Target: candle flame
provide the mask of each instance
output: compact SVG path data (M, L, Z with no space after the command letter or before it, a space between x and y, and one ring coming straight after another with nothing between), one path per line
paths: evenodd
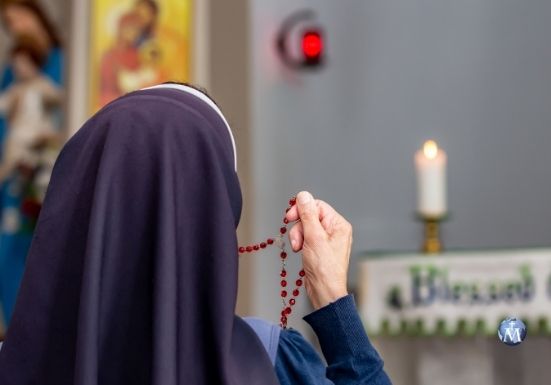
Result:
M430 159L434 159L437 157L438 153L438 147L436 142L432 140L429 140L424 143L423 148L423 152L426 158Z

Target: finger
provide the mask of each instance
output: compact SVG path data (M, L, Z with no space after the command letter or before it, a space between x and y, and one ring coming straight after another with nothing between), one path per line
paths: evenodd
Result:
M289 222L293 222L299 220L300 218L297 205L296 204L292 206L291 206L286 213L285 217ZM316 204L318 204L320 200L316 200Z
M319 218L322 225L325 231L329 233L333 233L333 226L335 221L338 220L339 215L333 207L323 201L319 200L318 202L319 214Z
M289 233L289 238L293 252L297 252L301 250L303 246L304 237L303 236L303 226L301 222L296 222L290 230Z
M334 222L342 222L344 219L334 208L322 200L316 199L315 202L318 207L319 211L319 219L322 223L322 225L326 231L330 230ZM286 213L285 218L290 222L294 222L300 219L297 205L293 205Z
M320 213L320 220L323 227L326 232L331 235L337 232L343 231L347 230L348 223L344 217L340 214L330 205L322 200L318 200L318 205Z
M297 205L295 204L289 208L285 215L285 218L290 222L294 222L300 219ZM323 203L327 205L326 203L321 200L317 199L316 198L316 203L318 206ZM329 207L332 209L330 206ZM321 216L320 219L321 221Z
M303 237L307 242L310 238L313 242L317 238L327 235L320 222L319 216L320 214L318 206L312 195L309 192L303 191L297 195L296 207L297 206L300 219L303 226Z
M298 208L297 208L296 204L292 206L286 214L285 217L289 222L294 222L298 220L299 218Z

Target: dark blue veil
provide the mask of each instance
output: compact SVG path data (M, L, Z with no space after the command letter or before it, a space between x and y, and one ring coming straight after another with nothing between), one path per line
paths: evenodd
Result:
M234 313L237 291L238 256L235 230L241 213L241 193L235 166L233 139L224 119L212 105L186 87L179 90L163 87L134 92L111 103L89 120L64 148L58 159L36 230L15 311L0 357L0 385L152 385L213 384L274 385L278 383L271 363L259 340L250 327Z

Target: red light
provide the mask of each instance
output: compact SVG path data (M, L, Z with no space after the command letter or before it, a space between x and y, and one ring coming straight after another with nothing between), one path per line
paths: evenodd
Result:
M321 55L323 48L323 41L321 36L319 32L315 31L309 31L304 33L302 43L302 48L304 55L307 59L318 59Z

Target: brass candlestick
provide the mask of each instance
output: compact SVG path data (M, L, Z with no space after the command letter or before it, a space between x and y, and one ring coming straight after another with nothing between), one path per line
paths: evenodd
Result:
M443 246L441 241L440 232L440 224L445 218L445 216L427 216L420 213L419 217L423 220L424 224L424 238L421 251L426 254L440 254L443 250Z

